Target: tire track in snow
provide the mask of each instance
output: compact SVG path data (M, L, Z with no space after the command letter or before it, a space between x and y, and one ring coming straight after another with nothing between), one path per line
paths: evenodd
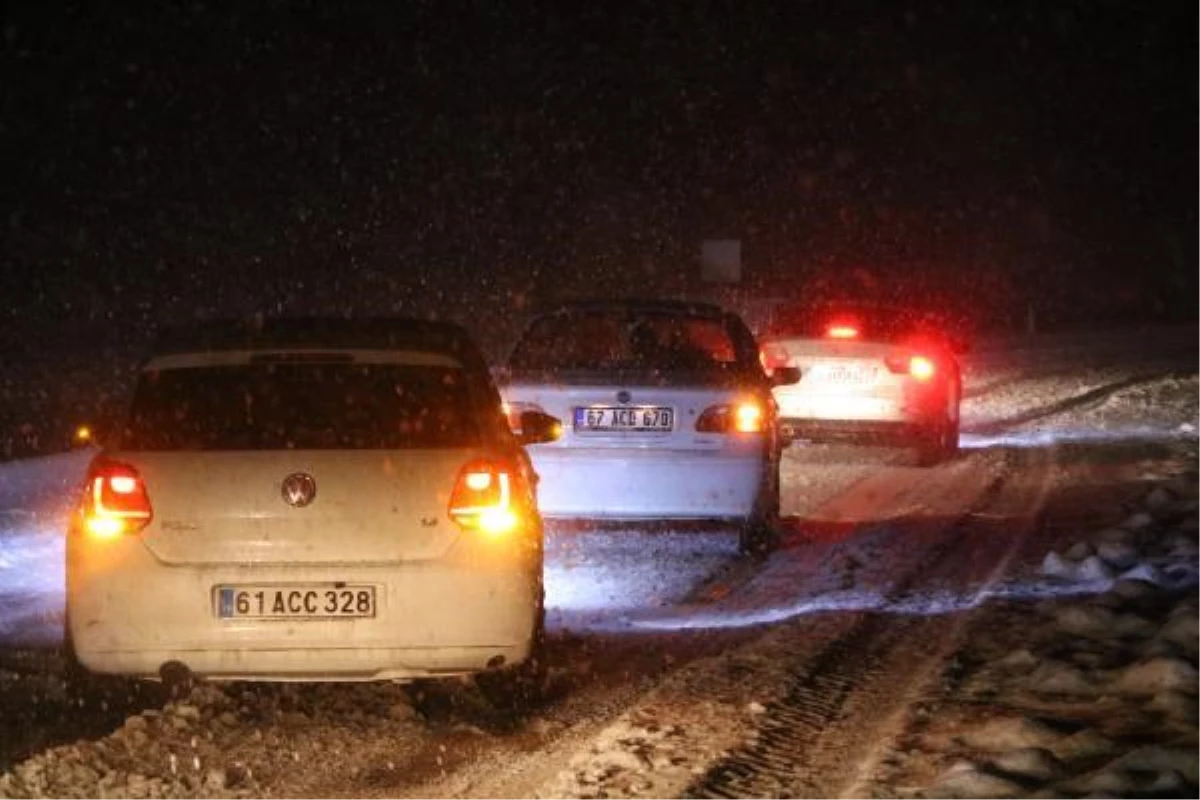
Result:
M1097 405L1117 393L1132 387L1174 377L1184 376L1182 372L1168 370L1149 373L1142 373L1120 380L1110 382L1078 394L1001 419L981 422L963 426L963 432L975 435L989 436L1003 433L1019 426L1044 419L1092 405Z
M903 724L910 696L919 691L953 650L962 617L955 615L862 614L814 656L804 657L811 650L810 631L801 625L793 625L792 647L795 666L785 695L768 706L754 738L710 769L684 792L685 797L815 796L834 797L858 778L847 766L873 762L872 754L882 749L869 743L890 740L887 730ZM973 506L947 527L937 545L926 551L887 595L894 605L935 576L972 564L970 571L984 570L979 596L1003 576L1013 553L1019 550L1023 535L1006 542L998 559L975 558L983 537L975 536L981 528L1009 526L1010 520L996 520L995 507L1012 503L1004 496L1017 466L1045 473L1050 456L1043 456L1038 464L1013 464L1014 455L1004 454L1005 472L994 478ZM1034 491L1035 513L1044 500L1045 491ZM1027 486L1047 486L1044 480L1024 481Z

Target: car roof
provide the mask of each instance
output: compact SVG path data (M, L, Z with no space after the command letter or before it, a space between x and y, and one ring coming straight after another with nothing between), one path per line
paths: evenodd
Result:
M591 299L566 302L538 310L533 316L546 316L575 313L602 312L661 313L705 317L720 317L728 312L712 302L672 299L649 299L615 298L613 299Z
M416 350L454 355L465 363L477 364L483 362L477 346L463 327L452 322L406 318L287 317L260 319L220 319L163 328L152 348L152 355L157 356L220 351L323 349Z

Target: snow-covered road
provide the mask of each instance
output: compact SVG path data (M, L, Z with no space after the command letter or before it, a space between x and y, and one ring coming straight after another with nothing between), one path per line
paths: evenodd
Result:
M516 716L489 707L466 686L434 687L416 701L398 687L250 688L239 695L206 687L177 724L177 714L135 714L154 697L141 697L108 721L73 721L52 678L62 622L62 524L88 455L79 453L0 465L0 706L8 712L0 755L0 796L123 793L146 796L238 795L591 796L912 794L941 785L952 794L972 794L995 772L971 760L975 784L938 773L948 746L918 759L911 749L931 697L964 683L975 642L1044 604L1112 602L1113 587L1149 583L1164 597L1194 596L1196 580L1194 485L1198 414L1195 328L984 343L967 360L962 456L932 470L915 467L905 451L834 446L792 447L785 456L784 545L763 562L740 559L733 531L556 527L549 530L546 571L551 677L543 704ZM1085 544L1090 531L1117 530L1150 488L1171 480L1170 513L1154 517L1170 547L1109 533L1126 546ZM46 746L109 730L105 739L28 758ZM1182 645L1168 654L1195 670L1195 645ZM1195 768L1166 759L1194 795ZM1039 669L1047 665L1030 634L1030 657ZM1010 780L1022 792L1046 785ZM197 758L194 770L178 766L184 755ZM316 754L341 752L335 764Z

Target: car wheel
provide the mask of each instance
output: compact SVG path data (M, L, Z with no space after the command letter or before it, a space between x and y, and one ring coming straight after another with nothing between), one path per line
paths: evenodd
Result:
M135 678L93 673L78 659L70 632L69 622L64 620L62 653L63 657L63 669L62 674L66 703L75 710L119 713L162 702L161 694L149 682Z
M483 695L493 706L511 711L526 710L536 705L543 696L548 673L545 642L544 588L538 604L532 637L530 652L526 659L519 664L499 668L480 673L476 677L476 684Z
M770 462L752 512L739 526L739 551L744 554L763 558L779 545L780 507L780 490L779 461L778 457Z
M921 467L932 467L951 459L957 454L959 447L959 431L958 424L949 420L945 421L931 428L926 434L920 448L918 460Z
M961 393L956 384L949 402L949 408L941 422L931 427L924 437L920 447L919 462L921 466L934 466L945 461L953 459L957 454L960 446L959 399Z

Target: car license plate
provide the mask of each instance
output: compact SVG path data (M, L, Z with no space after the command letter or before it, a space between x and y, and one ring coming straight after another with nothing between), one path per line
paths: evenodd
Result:
M867 385L875 382L877 375L877 367L854 364L823 364L817 370L817 376L824 382L846 385Z
M351 586L319 585L253 585L217 586L217 617L228 619L239 618L264 619L309 619L374 617L376 613L375 587L362 585Z
M576 430L591 432L629 431L636 432L668 432L673 430L674 412L672 407L650 406L589 406L574 408L574 426Z

